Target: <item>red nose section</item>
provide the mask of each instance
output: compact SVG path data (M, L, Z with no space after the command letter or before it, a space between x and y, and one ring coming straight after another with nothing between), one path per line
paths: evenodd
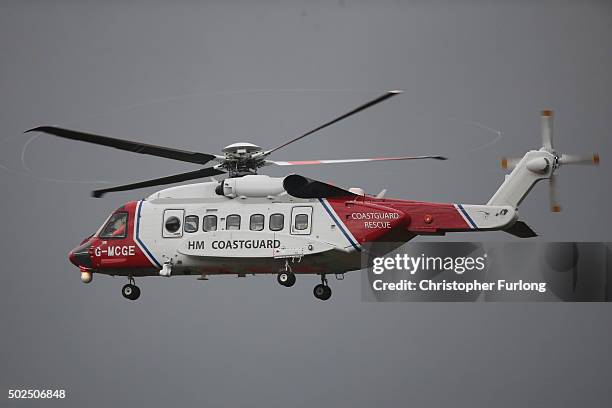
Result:
M91 257L89 251L90 251L91 243L87 242L74 249L70 252L68 257L71 263L80 268L92 268L92 262Z
M79 266L76 260L76 259L75 255L74 250L70 251L70 252L68 257L71 263L78 267Z

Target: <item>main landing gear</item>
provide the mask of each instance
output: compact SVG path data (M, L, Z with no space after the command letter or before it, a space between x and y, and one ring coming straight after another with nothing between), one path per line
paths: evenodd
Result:
M321 281L322 283L315 286L313 290L313 293L316 298L324 301L327 300L331 297L332 293L331 289L328 285L327 279L325 276L325 274L321 274Z
M296 275L292 271L288 261L285 263L285 268L280 271L277 276L277 280L280 285L287 287L292 287L296 282ZM324 301L329 299L332 294L331 288L328 286L328 282L325 274L321 274L321 284L316 285L313 290L313 293L316 298Z
M140 290L138 286L136 286L133 277L129 276L129 283L123 286L122 291L122 295L127 299L131 300L135 300L139 298L140 294Z

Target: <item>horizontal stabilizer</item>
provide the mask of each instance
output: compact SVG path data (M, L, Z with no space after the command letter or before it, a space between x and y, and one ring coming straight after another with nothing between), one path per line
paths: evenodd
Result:
M522 238L527 238L536 237L537 233L523 221L518 221L511 226L511 227L504 229L504 231L517 237Z

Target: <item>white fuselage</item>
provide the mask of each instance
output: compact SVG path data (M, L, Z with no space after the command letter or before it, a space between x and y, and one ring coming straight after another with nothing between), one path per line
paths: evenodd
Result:
M320 199L302 199L283 194L260 197L243 197L229 198L215 193L216 182L210 182L171 188L158 192L138 203L137 211L138 221L137 242L144 247L153 264L161 267L165 264L171 265L172 274L199 274L203 275L230 273L236 274L275 273L289 261L294 272L315 273L342 273L349 270L360 269L361 255L357 248L345 234L350 234L324 207ZM172 216L180 220L180 227L175 231L169 231L165 226Z

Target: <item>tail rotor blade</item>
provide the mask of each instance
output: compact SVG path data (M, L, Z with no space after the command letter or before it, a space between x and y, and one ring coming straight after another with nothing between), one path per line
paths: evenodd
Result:
M553 116L553 112L550 110L542 110L541 115L542 142L543 147L549 150L554 150L553 145L553 135L552 137L553 127L552 120Z
M549 179L549 191L550 207L551 211L557 213L561 211L561 207L558 202L557 191L557 186L556 177L553 173Z
M518 164L521 159L519 158L511 158L503 157L501 160L501 168L505 170L508 169L513 169Z
M562 154L559 160L559 164L564 165L568 164L591 165L599 165L600 159L599 154L594 153L591 155L570 155Z

